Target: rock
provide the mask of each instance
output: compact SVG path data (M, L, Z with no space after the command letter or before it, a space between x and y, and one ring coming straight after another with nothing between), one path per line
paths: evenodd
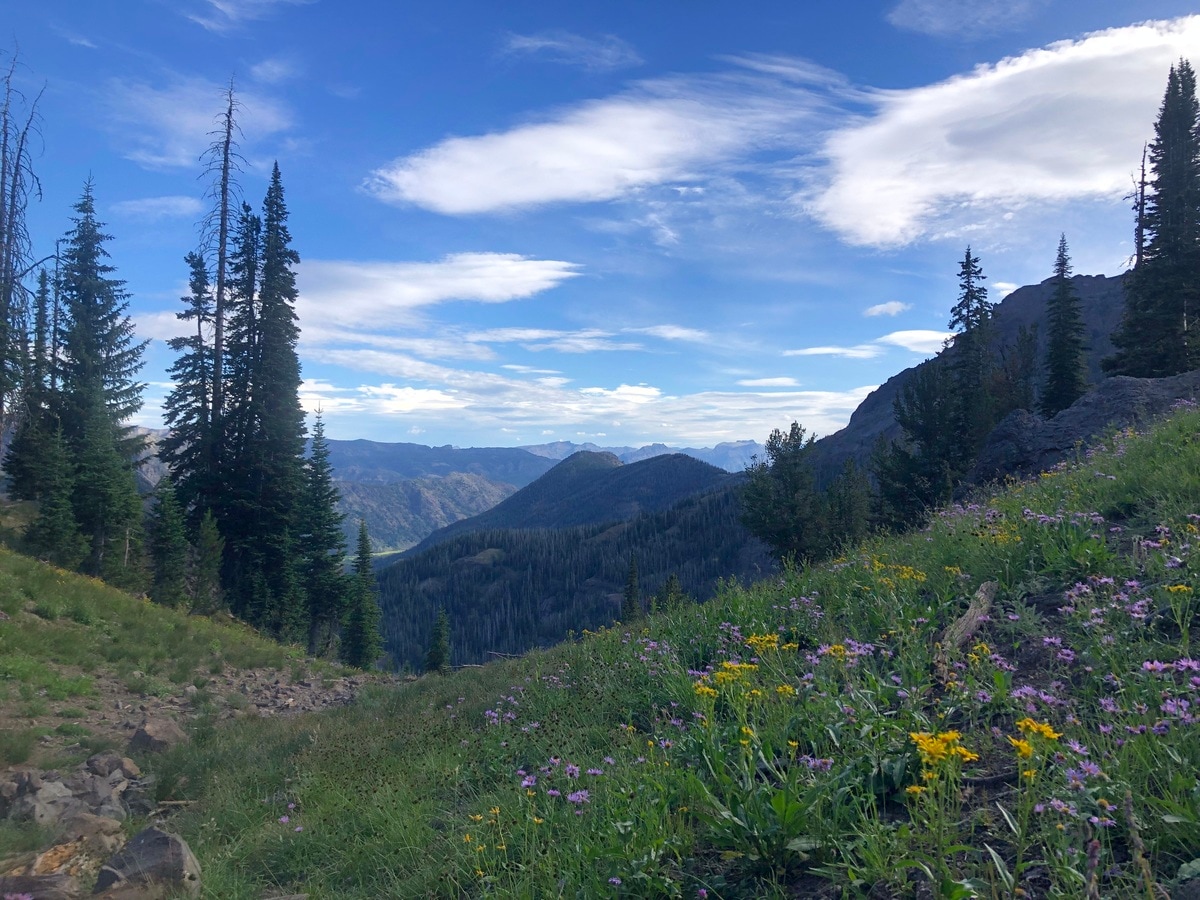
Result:
M16 875L0 876L0 896L29 894L36 900L77 900L81 895L81 889L78 880L68 875L57 874L55 875Z
M68 786L60 782L47 780L35 791L30 792L19 798L14 805L11 817L20 820L30 821L42 827L52 827L62 820L87 810L85 802L77 797Z
M112 857L101 869L93 893L106 897L142 898L142 900L179 895L197 897L200 893L200 866L186 843L179 837L151 826L135 835L121 852ZM121 893L112 893L113 889L120 889ZM142 893L130 892L140 888Z
M134 751L163 752L187 741L187 734L171 719L146 719L138 728L130 740L129 748Z
M61 838L68 841L81 840L100 851L106 857L110 856L125 845L126 841L121 822L110 817L104 817L89 813L80 813L64 823Z

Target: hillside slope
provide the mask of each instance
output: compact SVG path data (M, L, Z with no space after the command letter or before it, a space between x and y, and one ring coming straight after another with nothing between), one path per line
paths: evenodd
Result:
M691 495L711 489L734 477L716 467L682 454L659 455L624 466L614 454L582 451L572 455L539 478L494 507L471 518L458 521L431 534L410 552L415 554L455 536L472 531L503 529L559 528L628 520L639 514L663 510Z

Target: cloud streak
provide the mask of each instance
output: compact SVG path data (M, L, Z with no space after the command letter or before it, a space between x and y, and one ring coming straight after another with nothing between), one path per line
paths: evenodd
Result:
M579 67L591 71L607 71L640 65L643 61L632 46L615 35L603 35L597 38L590 38L560 30L552 30L529 35L509 34L502 49L506 55L536 57L557 63Z
M1012 29L1024 23L1046 4L1048 0L902 0L887 15L888 22L899 28L940 37L956 37L977 38Z
M1151 129L1169 65L1200 46L1200 15L1107 30L1028 52L927 87L875 93L873 113L831 135L822 150L828 169L828 186L797 198L812 215L852 244L886 247L906 244L933 230L982 219L1027 203L1058 203L1075 199L1117 199L1126 191L1130 172Z

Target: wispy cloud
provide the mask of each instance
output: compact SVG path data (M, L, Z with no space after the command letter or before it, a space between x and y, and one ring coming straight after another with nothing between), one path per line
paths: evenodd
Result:
M786 357L831 356L854 359L870 359L878 357L884 352L882 347L870 343L851 346L818 346L788 350L784 351L782 355Z
M873 305L864 310L863 315L869 317L873 317L885 315L890 316L895 316L912 308L910 304L905 303L898 301L889 301L884 303Z
M250 68L250 76L256 81L267 84L278 84L294 78L301 73L298 65L292 61L281 57L273 57L263 60Z
M798 387L799 383L793 378L789 377L768 377L766 378L748 379L738 380L737 385L745 387L772 388L791 388Z
M203 209L203 204L200 199L190 196L173 195L125 200L113 203L110 208L116 216L151 222L167 219L199 216Z
M532 56L563 64L576 66L593 71L606 71L640 65L642 60L633 47L625 41L614 35L605 35L595 38L590 38L560 30L552 30L529 35L509 34L505 41L503 52L508 55Z
M216 116L223 107L226 86L198 78L177 78L165 87L155 87L142 82L111 79L105 87L101 100L109 113L107 121L128 158L145 167L153 169L196 166L197 160L212 140ZM260 139L288 129L292 123L291 113L281 104L255 92L239 91L239 124L244 133Z
M898 246L931 232L988 219L1030 203L1058 203L1078 199L1117 199L1128 189L1129 173L1150 133L1169 65L1200 47L1200 15L1106 30L1025 53L933 85L902 91L879 91L874 97L874 112L831 134L822 152L828 167L823 183L798 197L806 209L852 244Z
M496 212L560 202L596 202L628 197L654 185L697 185L767 148L813 146L813 123L819 110L832 110L829 87L842 84L840 77L828 72L822 85L815 85L809 70L802 84L743 66L723 76L660 79L641 83L623 93L555 111L536 121L486 135L451 138L374 170L364 187L384 201L412 204L450 215ZM669 227L663 234L668 243L672 238Z
M697 343L709 343L712 338L710 333L702 330L669 324L664 324L644 327L623 329L627 333L643 334L669 341L677 341Z
M187 18L208 30L218 33L227 32L247 22L266 18L280 7L307 5L318 0L207 0L203 12L187 13Z
M876 342L896 346L915 353L930 354L935 353L942 349L946 341L953 336L953 332L948 332L929 330L903 330L893 332L876 339Z
M888 21L899 28L940 37L980 38L1018 27L1047 5L1048 0L902 0L887 15Z
M550 289L580 274L578 265L567 261L535 259L515 254L481 252L452 254L434 262L369 262L326 260L305 260L298 269L299 300L296 308L304 327L393 330L419 309L448 301L500 303L526 298Z

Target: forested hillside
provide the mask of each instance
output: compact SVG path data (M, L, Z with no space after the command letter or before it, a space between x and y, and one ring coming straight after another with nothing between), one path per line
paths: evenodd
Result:
M472 518L456 522L432 534L412 551L418 552L457 535L473 531L504 529L559 528L628 520L639 514L663 510L689 496L715 487L733 476L718 468L681 454L658 456L624 466L612 453L578 452L494 508Z
M622 594L629 575L631 559L636 559L642 598L657 593L672 574L677 576L683 591L698 600L708 599L721 579L752 579L775 570L765 545L750 536L741 523L737 485L733 484L686 500L666 511L641 515L627 522L556 529L483 531L461 535L410 558L404 559L378 573L385 645L396 664L420 669L439 609L445 609L451 624L452 664L486 661L492 653L510 654L559 642L570 633L610 624L620 613Z

